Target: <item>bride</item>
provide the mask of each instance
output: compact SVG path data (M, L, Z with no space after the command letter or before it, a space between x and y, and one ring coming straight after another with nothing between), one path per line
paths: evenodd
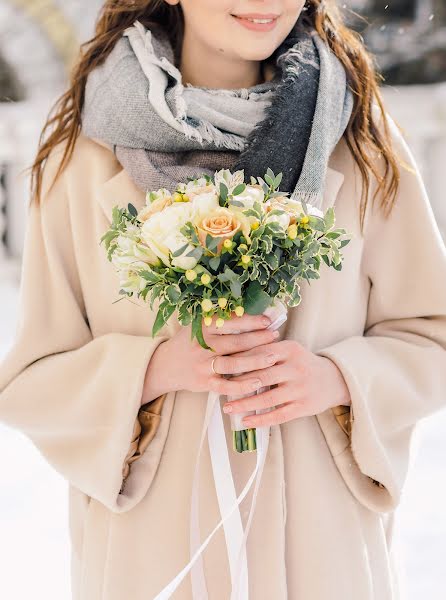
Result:
M251 600L397 600L398 584L393 545L393 523L408 471L413 434L418 421L444 407L446 380L446 253L418 168L403 135L383 105L372 60L358 35L346 26L335 0L184 0L106 0L98 17L94 37L82 46L67 89L48 116L32 168L32 185L23 258L18 327L15 342L0 367L0 420L26 434L69 485L73 600L147 600L156 598L230 600L232 589L224 532L220 528L199 559L203 577L200 592L189 573L172 593L163 591L189 561L189 521L193 475L209 390L220 393L227 444L233 444L224 398L270 385L268 391L230 403L234 411L270 407L272 411L250 417L250 427L271 427L269 448L247 547ZM190 330L172 319L154 339L150 336L155 312L137 302L116 302L117 276L99 244L115 205L143 207L146 190L174 186L188 175L243 168L246 176L264 174L267 168L285 174L281 188L317 199L323 210L335 205L337 222L354 236L345 250L342 271L323 270L316 285L302 287L302 303L290 311L276 338L262 316L233 316L223 334L213 323L203 330L215 354L191 340ZM200 462L199 523L203 540L220 518L208 447L204 446ZM256 454L230 452L231 468L238 494L255 466ZM249 496L239 505L245 526L250 500Z

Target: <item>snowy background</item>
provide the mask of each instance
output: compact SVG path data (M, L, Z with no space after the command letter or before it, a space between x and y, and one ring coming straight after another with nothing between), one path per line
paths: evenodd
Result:
M100 0L0 0L0 361L12 343L16 325L24 208L27 201L27 181L18 174L33 158L38 133L52 101L65 85L68 69L80 43L90 36ZM341 4L347 19L363 36L366 43L375 54L385 78L383 86L388 110L405 128L408 141L421 169L441 231L446 236L446 205L444 201L444 166L446 157L446 0L356 0ZM69 542L67 524L67 484L48 465L23 434L0 425L0 450L2 473L0 488L0 598L6 600L69 600ZM420 423L415 440L411 467L402 502L397 512L397 536L403 593L401 600L445 600L446 572L444 568L446 553L446 410Z

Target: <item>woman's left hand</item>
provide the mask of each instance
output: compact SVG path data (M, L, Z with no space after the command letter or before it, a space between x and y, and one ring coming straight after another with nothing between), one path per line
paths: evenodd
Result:
M242 421L246 428L254 428L280 424L301 417L315 415L337 405L350 405L350 394L343 375L334 362L327 358L315 354L294 340L283 340L269 344L269 348L277 357L274 365L258 370L231 377L234 380L252 379L254 375L261 380L262 386L276 386L264 392L240 399L227 402L223 407L224 412L236 413L275 407L272 411L246 417ZM233 354L232 358L256 354L260 348Z

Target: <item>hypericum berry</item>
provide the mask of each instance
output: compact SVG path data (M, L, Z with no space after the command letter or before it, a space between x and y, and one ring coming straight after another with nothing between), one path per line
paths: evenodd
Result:
M301 223L303 224L307 224L309 221L309 217L305 215L306 216L303 216L300 220Z
M218 300L218 305L222 308L224 309L226 307L227 303L227 298L223 297L220 297Z
M248 250L248 246L247 245L242 243L238 247L240 251L247 250Z
M255 221L251 223L251 229L254 230L258 229L259 225L260 225L259 221Z
M224 240L223 245L226 249L230 249L231 248L233 243L231 239L227 238L229 239Z
M223 327L224 323L224 319L222 318L217 318L216 323L216 327L219 328Z
M192 269L188 269L185 273L186 279L190 280L188 281L193 281L196 279L197 275L196 271Z
M297 234L297 228L296 224L293 224L289 226L287 230L288 237L293 240L294 239L296 238Z
M203 299L201 302L201 306L203 311L206 312L208 312L212 310L213 306L213 304L211 300L209 299Z
M210 280L211 279L209 274L205 273L201 275L201 282L205 285L209 284Z
M243 316L244 312L244 307L239 305L239 306L236 307L234 311L236 315L240 317Z
M247 255L242 255L241 258L241 260L244 265L248 265L251 261L251 257Z
M207 316L207 317L204 318L204 323L206 326L210 326L212 323L212 317Z

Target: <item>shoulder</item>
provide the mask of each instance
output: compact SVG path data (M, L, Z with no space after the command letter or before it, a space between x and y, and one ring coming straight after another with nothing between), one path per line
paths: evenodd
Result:
M73 191L81 187L84 192L88 189L93 191L95 187L102 184L119 172L122 168L115 156L111 147L100 141L86 137L81 131L75 140L72 151L62 170L55 181L55 177L62 162L67 145L67 141L62 141L52 148L46 161L42 175L42 200L47 195L53 183L55 187Z

